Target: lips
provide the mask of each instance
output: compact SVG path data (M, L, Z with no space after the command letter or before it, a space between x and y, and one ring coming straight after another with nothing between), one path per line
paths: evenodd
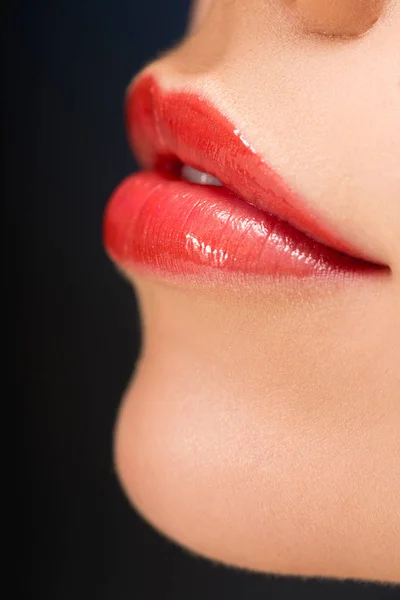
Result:
M242 274L260 277L334 277L369 271L375 266L361 259L361 254L332 230L307 205L259 156L237 128L207 101L191 93L162 91L152 76L143 75L128 94L126 110L128 132L135 154L145 170L126 179L113 194L106 210L104 225L104 240L109 256L128 271L146 273L169 279L188 280L220 280ZM196 184L183 179L182 174L194 173L193 168L206 174L204 181L221 182L222 186Z

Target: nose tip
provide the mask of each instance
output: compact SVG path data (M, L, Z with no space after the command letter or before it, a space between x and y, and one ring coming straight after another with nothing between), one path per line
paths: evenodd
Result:
M368 31L376 22L379 18L388 0L283 0L286 5L292 10L299 22L302 29L309 33L315 33L323 35L343 37L354 37L362 35Z

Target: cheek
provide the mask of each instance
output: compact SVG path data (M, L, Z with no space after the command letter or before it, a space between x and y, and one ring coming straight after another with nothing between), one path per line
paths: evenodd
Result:
M117 424L115 448L117 470L127 495L140 513L165 535L199 554L230 564L261 571L291 574L370 578L377 569L390 579L395 568L387 559L400 532L398 520L394 523L396 490L400 484L395 465L400 458L396 432L400 426L400 416L393 389L381 379L377 386L367 373L372 367L352 359L360 352L355 346L347 356L348 372L339 376L334 366L343 363L334 354L328 340L325 347L316 341L317 353L308 352L294 331L290 354L309 354L301 369L294 370L294 361L281 350L270 351L248 321L245 327L253 339L252 344L241 335L233 336L232 323L219 314L211 326L200 309L195 312L193 298L179 306L179 297L169 292L145 300L145 348L134 378L125 395ZM242 346L249 360L235 361L230 352L239 353ZM383 368L393 382L393 367L385 356ZM364 384L349 386L350 378L364 374ZM281 323L280 329L287 338L289 324ZM230 344L221 340L229 332ZM345 344L344 333L336 332ZM275 337L272 328L267 337Z

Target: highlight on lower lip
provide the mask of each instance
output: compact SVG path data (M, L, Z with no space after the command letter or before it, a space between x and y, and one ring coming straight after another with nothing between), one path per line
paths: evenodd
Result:
M239 273L258 276L329 277L374 268L369 264L333 250L315 241L285 222L246 203L232 192L223 187L203 186L168 178L165 174L154 172L142 172L126 179L113 194L106 211L104 223L104 241L110 256L122 267L130 271L143 271L173 278L211 278L215 275Z

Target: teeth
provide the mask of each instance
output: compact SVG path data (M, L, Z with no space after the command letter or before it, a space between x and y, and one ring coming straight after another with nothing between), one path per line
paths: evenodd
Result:
M203 185L222 186L222 183L218 179L213 176L209 174L198 170L187 165L183 165L181 172L181 177L186 180L192 183Z

